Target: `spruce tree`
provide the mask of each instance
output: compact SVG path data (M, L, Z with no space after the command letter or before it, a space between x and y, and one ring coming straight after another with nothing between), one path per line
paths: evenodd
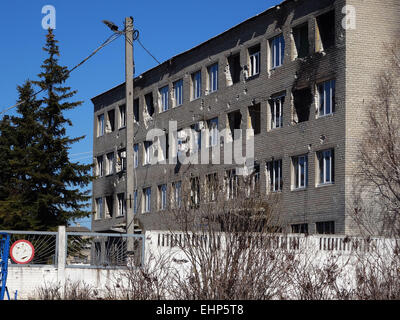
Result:
M91 182L91 165L86 165L70 161L68 154L71 145L85 137L70 138L66 133L67 127L73 125L70 119L66 118L64 113L82 104L81 100L73 103L69 100L77 93L69 87L64 85L69 76L67 68L59 65L58 60L60 53L53 32L49 29L46 39L46 43L43 49L48 56L41 67L43 71L38 75L40 80L31 82L43 90L43 94L37 101L34 97L32 87L30 82L19 88L21 104L18 108L19 117L12 117L9 121L3 120L0 124L1 138L9 146L7 159L0 158L0 166L4 162L8 167L2 183L4 197L0 201L0 228L6 229L54 230L58 225L68 225L71 220L87 216L91 213L86 209L90 198L89 191L82 190Z

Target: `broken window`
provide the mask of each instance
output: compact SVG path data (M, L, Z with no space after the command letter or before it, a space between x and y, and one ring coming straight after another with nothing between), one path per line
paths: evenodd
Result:
M136 189L134 190L133 201L133 211L135 215L138 211L138 190Z
M253 129L254 133L255 134L259 134L261 131L261 123L260 104L259 104L252 106L248 107L248 129Z
M101 114L97 116L97 137L103 136L104 134L105 129L104 124L104 114Z
M334 221L328 221L324 222L317 222L316 224L316 228L317 234L335 234L335 225Z
M302 224L294 224L291 226L292 230L292 233L303 234L308 234L308 224L306 223Z
M106 132L109 133L114 131L115 129L115 111L114 109L107 111L107 119Z
M139 100L138 98L134 100L133 109L134 118L134 122L139 123L140 119L139 112Z
M283 186L282 165L282 159L278 159L280 160L274 160L267 163L267 188L269 192L277 192L282 191Z
M96 158L97 165L96 168L96 174L98 177L102 177L103 175L103 157L102 155L97 157Z
M101 196L100 198L96 198L95 203L95 218L98 219L102 219L103 217L103 202Z
M335 45L335 13L333 10L321 15L316 18L316 51L318 52L326 50Z
M113 200L113 196L112 195L110 196L106 196L105 200L106 204L106 208L105 206L106 212L106 217L113 217L113 204L114 204Z
M240 54L236 54L229 57L228 58L228 68L226 73L227 81L227 86L229 86L239 82L240 80L241 67L240 60Z
M151 164L151 161L153 157L153 142L151 141L144 141L144 152L143 165L147 165Z
M154 113L154 109L153 94L151 93L149 93L145 95L145 102L147 114L151 117L152 117Z
M303 58L309 55L309 47L308 26L308 22L297 27L293 28L293 36L294 38L295 46L297 53L297 58Z
M252 192L254 193L258 193L260 189L260 164L256 163L254 165L253 171L250 175L250 179L248 189L248 195L249 197Z
M322 83L318 85L319 105L319 116L322 116L331 114L334 112L335 100L335 80L331 80Z
M228 114L228 127L230 131L230 136L231 134L232 139L235 139L235 130L239 130L241 129L241 125L242 117L240 110L238 110Z
M283 64L285 49L285 43L283 34L275 37L270 40L270 47L271 53L270 51L271 59L271 69L277 68Z
M117 195L118 203L118 216L124 216L126 213L126 203L125 194L123 193L121 193Z
M283 107L285 99L284 95L276 97L275 97L269 100L270 107L271 121L271 129L279 128L283 127Z
M114 154L113 152L106 154L106 175L110 175L114 173Z
M122 128L126 126L126 104L119 106L119 128Z
M126 170L126 149L122 149L118 151L117 156L116 170L117 172L121 172Z
M293 122L296 123L304 122L309 120L310 110L313 98L312 96L311 89L309 88L304 88L306 89L295 90L293 93L294 113Z
M260 45L259 45L249 48L248 53L249 51L249 77L251 77L259 74L260 72Z

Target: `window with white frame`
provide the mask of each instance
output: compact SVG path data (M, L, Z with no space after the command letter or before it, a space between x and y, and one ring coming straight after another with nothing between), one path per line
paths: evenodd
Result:
M282 65L283 63L285 51L285 43L283 34L275 37L270 40L270 44L271 68L272 69L276 68Z
M328 149L330 150L325 150L317 152L318 163L319 173L319 184L330 184L334 183L334 150L332 149Z
M191 79L192 77L192 100L196 99L201 97L201 89L202 91L201 82L201 70L198 71L192 74Z
M158 204L158 209L161 210L165 210L167 207L167 185L165 184L163 184L158 186L158 197L159 195Z
M160 104L160 112L163 112L168 110L169 108L169 88L168 86L164 86L159 90Z
M175 208L179 208L181 207L182 199L182 190L181 185L182 185L181 181L178 181L173 183L173 190L174 192L173 197L173 201Z
M95 199L95 218L98 219L102 219L103 217L103 199L100 197Z
M122 128L126 126L126 104L119 106L119 128Z
M218 90L218 63L216 63L207 68L208 74L208 93L210 93L214 92Z
M114 173L114 154L113 152L106 154L106 175L110 175Z
M328 115L334 113L335 99L335 80L330 80L325 82L318 84L319 106L319 116L323 116Z
M144 147L143 165L147 165L151 164L151 162L153 155L153 142L151 141L144 141L143 145Z
M258 46L253 47L248 50L249 52L249 77L257 75L260 73L260 45L256 45Z
M283 107L285 99L284 95L270 99L270 107L271 121L270 126L271 124L271 129L279 128L283 127Z
M173 83L173 87L174 99L173 98L174 104L174 108L183 104L183 80L181 79L177 81Z
M103 136L105 131L104 114L101 114L97 116L97 137Z
M277 192L282 191L283 186L282 165L282 159L277 159L279 160L273 160L268 162L266 167L267 171L267 187L269 192Z
M143 213L149 213L151 210L151 187L148 187L143 189L143 204L142 209L143 207Z
M118 205L118 216L124 216L126 213L126 203L125 194L123 193L121 193L117 195Z
M103 155L96 157L96 164L97 162L96 169L96 174L98 177L102 177L104 173L103 168Z
M292 158L293 172L294 173L293 178L293 188L296 189L306 188L308 185L308 156L306 155L300 155L302 156L297 156Z

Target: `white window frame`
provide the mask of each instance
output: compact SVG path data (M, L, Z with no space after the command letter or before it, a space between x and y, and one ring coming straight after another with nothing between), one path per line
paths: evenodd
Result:
M160 112L164 112L168 110L169 110L169 87L168 85L159 89L159 94L160 108Z
M174 107L177 107L182 105L183 103L183 79L182 79L175 81L173 84L174 102Z
M258 75L260 72L260 50L256 51L256 52L249 54L249 71L250 69L249 75L250 77Z
M201 70L198 71L193 73L192 76L192 100L194 100L200 98L202 95L202 88L201 83L202 81Z
M319 181L318 185L322 185L333 184L334 182L334 150L332 149L326 149L328 150L324 150L317 152L317 153L319 172Z
M267 170L268 192L281 192L283 187L283 169L282 167L283 163L282 159L276 159L278 160L273 160L268 162L266 168Z
M219 68L218 63L215 63L207 68L208 72L208 93L216 92L218 89L218 75L219 71L218 70Z
M334 113L335 96L335 92L336 82L333 78L333 80L329 80L318 84L317 88L319 99L317 99L318 103L318 117L321 117L329 115Z
M271 68L272 70L277 68L283 65L284 58L285 54L285 40L283 34L273 37L270 41L270 46L271 52L270 50L271 58Z
M308 184L308 155L301 155L292 158L293 168L293 189L303 189L307 188ZM304 179L302 179L302 174L304 177ZM304 171L303 175L302 171Z

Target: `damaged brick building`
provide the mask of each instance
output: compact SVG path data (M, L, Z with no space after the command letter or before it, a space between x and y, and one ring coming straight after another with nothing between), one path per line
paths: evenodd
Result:
M281 193L281 213L287 221L287 232L351 234L354 229L346 212L346 205L351 189L351 178L357 158L357 147L363 128L363 111L368 100L373 97L374 81L384 59L383 43L391 41L398 33L400 6L399 0L378 1L370 0L287 0L201 44L168 60L134 79L134 95L133 118L127 118L125 102L125 83L121 84L93 98L94 110L94 159L97 178L93 183L93 212L92 229L97 232L122 232L152 230L162 230L161 218L167 215L169 199L179 196L183 172L174 165L164 164L150 165L149 154L153 141L146 141L146 134L150 128L159 128L168 134L170 120L176 120L178 130L183 128L254 129L255 159L259 188L266 193ZM184 172L202 181L214 176L223 181L235 165L196 165ZM133 175L135 183L133 190L127 190L126 175ZM133 158L134 170L127 170L126 159L130 152ZM126 127L127 122L133 123L135 136L127 136ZM127 141L133 141L133 148L127 148Z

